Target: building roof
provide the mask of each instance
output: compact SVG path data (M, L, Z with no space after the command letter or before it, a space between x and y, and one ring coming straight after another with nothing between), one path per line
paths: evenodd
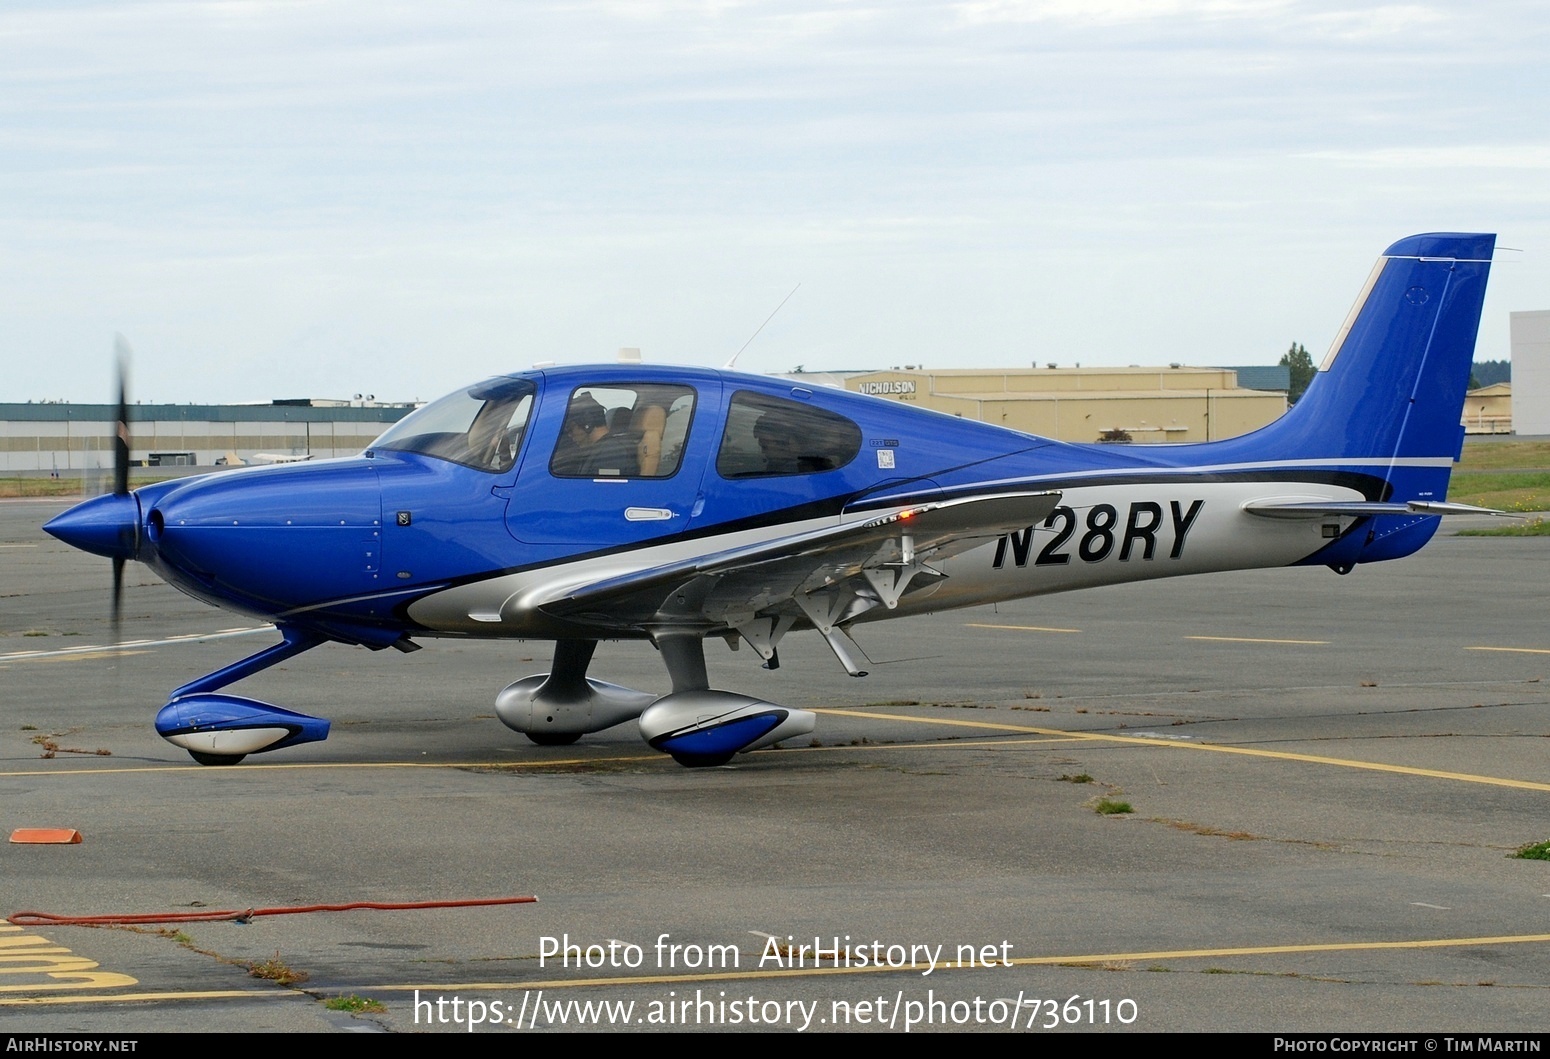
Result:
M135 404L127 407L130 422L347 422L394 423L414 409L412 405L353 407L304 406L289 404L222 405L206 404ZM0 403L0 421L23 422L115 422L117 414L116 404L48 403L30 403Z
M1223 366L1228 370L1234 371L1237 375L1239 386L1247 389L1285 392L1290 389L1290 370L1287 365L1267 365Z

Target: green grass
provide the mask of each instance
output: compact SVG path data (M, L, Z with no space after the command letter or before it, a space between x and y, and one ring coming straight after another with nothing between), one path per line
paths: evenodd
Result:
M1453 474L1449 487L1449 501L1510 511L1536 511L1550 509L1550 470L1539 471L1485 472L1460 469Z
M379 1013L387 1011L385 1006L378 1001L352 994L347 996L341 996L330 998L324 1001L324 1006L329 1010L356 1013Z
M1521 859L1544 860L1550 860L1550 841L1526 844L1518 849L1512 856Z
M275 982L280 985L287 986L304 982L309 978L308 973L292 969L282 960L277 950L274 957L248 965L249 974L253 977Z
M1465 444L1462 457L1451 478L1448 496L1449 501L1509 511L1533 511L1550 509L1550 441L1472 441Z
M1535 468L1550 468L1550 441L1466 441L1460 468L1472 471Z
M70 498L83 496L81 471L73 471L58 479L43 477L0 477L0 498L22 498L53 497ZM98 473L96 485L109 490L112 484L111 470ZM157 478L131 478L129 486L133 489L162 479Z
M1498 527L1486 529L1469 529L1457 531L1459 536L1494 537L1527 537L1550 536L1550 521L1543 518L1537 518L1524 522L1510 523Z
M1126 801L1108 798L1102 798L1094 806L1094 810L1101 815L1113 815L1134 813L1133 807Z

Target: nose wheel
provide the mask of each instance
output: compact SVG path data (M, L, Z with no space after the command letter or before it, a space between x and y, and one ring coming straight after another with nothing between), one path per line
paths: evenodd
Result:
M216 754L194 751L189 751L191 758L200 765L216 767L225 766L232 766L241 762L246 756L245 754L231 755Z
M531 742L541 746L564 746L576 743L579 739L582 733L578 732L525 732Z

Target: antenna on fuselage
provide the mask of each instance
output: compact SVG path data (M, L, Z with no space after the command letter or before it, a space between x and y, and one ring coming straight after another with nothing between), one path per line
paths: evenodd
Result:
M743 345L729 360L723 367L724 371L733 369L739 356L790 299L801 286L800 281L764 321Z

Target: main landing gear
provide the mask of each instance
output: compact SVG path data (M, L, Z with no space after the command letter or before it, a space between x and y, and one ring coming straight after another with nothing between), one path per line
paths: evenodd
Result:
M637 717L643 739L687 767L707 767L725 764L737 753L757 749L815 729L816 715L736 693L709 689L702 636L695 634L665 634L654 638L672 679L672 693L661 697L592 679L585 675L596 646L596 640L557 641L552 672L528 677L509 685L496 699L497 713L503 723L542 745L565 745L584 735Z

